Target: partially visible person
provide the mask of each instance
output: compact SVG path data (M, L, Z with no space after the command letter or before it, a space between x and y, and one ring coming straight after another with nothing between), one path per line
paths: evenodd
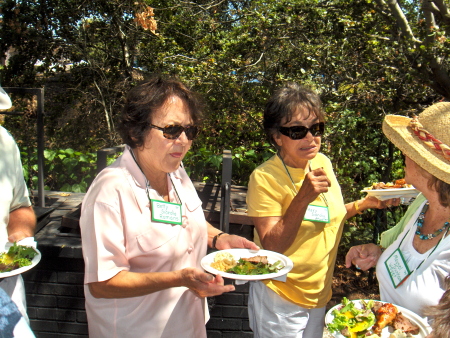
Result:
M22 315L17 306L6 293L3 289L0 288L0 338L10 338L14 337L21 338L31 338L35 337L34 333L31 330L27 322Z
M199 338L206 337L205 322L209 319L206 298L235 290L233 285L225 285L221 275L213 276L202 269L200 261L206 254L207 246L218 249L237 248L260 249L254 243L239 236L222 233L205 220L202 203L182 164L182 160L196 138L201 120L201 107L194 93L178 80L154 78L131 89L127 96L119 128L125 147L124 153L110 166L101 171L92 184L83 201L80 221L85 269L85 285L86 307L90 336L95 338L152 337L186 337Z
M396 205L399 201L389 201L381 202L371 196L345 205L343 197L330 160L320 152L321 140L325 126L325 118L319 96L312 90L295 83L289 83L275 92L266 105L264 113L264 128L270 141L277 148L277 154L254 170L250 178L247 196L248 214L252 219L255 226L255 242L265 249L281 253L289 257L294 263L293 269L288 273L286 282L271 280L251 283L248 304L250 325L255 337L300 337L311 338L322 337L324 324L325 308L332 295L331 285L337 251L345 220L369 208L382 208L391 203Z
M430 306L424 309L424 314L431 319L431 323L432 333L426 338L450 338L450 275L446 277L445 283L446 289L438 304L434 306Z
M36 217L32 208L27 187L24 180L22 166L19 149L13 138L6 129L0 126L0 152L1 150L0 162L0 251L5 251L5 244L9 242L16 242L19 244L35 246L34 237L36 222ZM11 298L16 304L24 318L28 323L28 318L26 310L26 304L24 283L21 275L0 279L0 286ZM0 91L0 109L9 109L11 106L11 101L2 88Z
M386 115L383 124L383 132L392 143L401 150L405 157L405 182L413 185L420 193L397 225L381 234L380 246L371 243L352 247L346 255L346 266L356 265L364 271L376 265L376 274L379 284L381 300L401 306L424 317L423 309L428 306L437 305L445 290L445 279L450 273L450 135L450 102L441 102L425 109L418 117L410 118L404 116Z

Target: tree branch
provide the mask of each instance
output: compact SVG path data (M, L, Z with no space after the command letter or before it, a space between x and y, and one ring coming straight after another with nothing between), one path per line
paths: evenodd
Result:
M433 0L433 2L437 8L438 11L442 18L442 21L447 24L450 24L450 12L448 7L446 3L445 4L443 0Z
M387 0L387 7L392 15L396 20L397 25L400 30L405 37L410 41L416 43L421 43L421 41L415 38L408 21L401 8L397 0ZM386 3L382 0L377 0L378 4L386 8Z

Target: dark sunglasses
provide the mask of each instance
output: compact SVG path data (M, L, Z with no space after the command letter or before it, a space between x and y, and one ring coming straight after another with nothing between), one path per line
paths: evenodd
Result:
M307 134L309 131L314 136L319 136L323 135L325 126L324 122L320 122L315 124L314 124L310 127L301 126L283 127L279 127L279 132L284 135L287 136L293 140L296 140L303 139Z
M197 126L192 126L184 127L180 125L168 125L162 128L152 124L149 124L150 127L162 131L165 138L173 140L173 139L177 139L184 131L188 140L192 140L195 139L198 134L199 131Z

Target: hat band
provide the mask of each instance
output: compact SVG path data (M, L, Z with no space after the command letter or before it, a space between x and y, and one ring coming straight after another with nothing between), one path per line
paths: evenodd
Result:
M450 161L450 147L437 139L433 135L423 128L422 124L418 120L417 116L414 116L411 120L409 126L413 131L415 135L419 137L419 139L423 141L427 146L431 148L437 152L441 153L447 161Z

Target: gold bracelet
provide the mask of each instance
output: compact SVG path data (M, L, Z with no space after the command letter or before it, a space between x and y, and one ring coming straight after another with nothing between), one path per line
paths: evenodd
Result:
M359 206L358 201L354 201L354 205L355 209L358 214L362 214L363 213L360 209Z

